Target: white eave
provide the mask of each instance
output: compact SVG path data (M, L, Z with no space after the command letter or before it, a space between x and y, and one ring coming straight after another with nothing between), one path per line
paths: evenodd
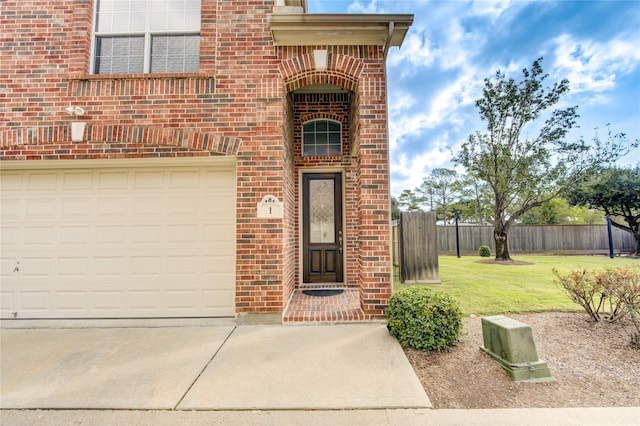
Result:
M299 14L274 14L270 16L270 27L275 46L336 45L371 45L384 46L386 52L392 46L400 47L413 20L412 14L310 14L303 13Z

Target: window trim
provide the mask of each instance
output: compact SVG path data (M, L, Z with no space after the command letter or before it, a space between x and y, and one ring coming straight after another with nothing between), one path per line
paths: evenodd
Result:
M301 151L302 157L334 157L343 156L343 127L341 121L329 118L321 117L303 122L301 128ZM340 152L338 155L318 155L320 154L306 155L305 152L305 126L309 124L316 122L320 122L333 123L337 124L339 128ZM326 146L329 147L333 145L327 144ZM314 143L314 146L317 147L317 144Z
M151 19L151 13L153 0L146 0L145 23L145 31L111 32L103 32L97 31L97 25L99 0L95 2L91 26L92 30L91 48L90 49L89 74L94 75L118 75L116 74L101 74L97 72L96 67L97 41L99 37L133 37L140 36L144 37L143 58L143 69L142 74L151 74L151 60L152 36L164 36L179 35L192 36L194 35L201 36L201 28L197 31L178 31L174 30L150 31ZM200 6L200 25L202 21L202 0ZM167 74L164 72L155 72L152 74Z

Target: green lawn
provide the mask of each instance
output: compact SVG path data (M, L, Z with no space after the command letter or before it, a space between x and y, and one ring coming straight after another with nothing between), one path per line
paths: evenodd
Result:
M528 312L563 311L582 311L581 307L571 301L558 286L553 283L552 267L563 273L579 269L603 269L607 267L616 267L639 263L639 259L617 258L611 259L605 256L513 256L514 260L533 262L533 265L498 265L473 263L481 258L473 256L458 258L454 256L440 256L439 260L441 284L424 285L430 288L447 293L458 300L464 315L485 315ZM395 283L395 291L408 286L400 283Z

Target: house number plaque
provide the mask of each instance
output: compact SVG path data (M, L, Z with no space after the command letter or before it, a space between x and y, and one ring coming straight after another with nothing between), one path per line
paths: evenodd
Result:
M283 218L283 206L279 199L272 195L265 195L262 199L257 205L257 217L259 218L268 219Z

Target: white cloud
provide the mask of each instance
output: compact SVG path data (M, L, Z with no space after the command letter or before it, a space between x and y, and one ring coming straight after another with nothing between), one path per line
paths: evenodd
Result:
M415 97L408 93L404 93L396 91L390 94L389 105L389 117L398 117L406 111L411 109L415 106L416 102Z
M405 153L401 154L397 160L391 159L390 169L393 176L391 190L392 194L397 195L405 189L413 189L421 185L424 176L428 175L428 170L433 168L440 167L448 163L451 157L446 141L443 142L433 147L430 151L424 152L418 155L412 155L409 159Z
M640 65L640 50L632 39L617 38L610 41L601 43L590 40L579 40L568 34L564 34L552 40L555 47L554 52L556 57L555 66L558 77L565 77L569 79L572 93L589 92L601 93L612 90L615 86L617 77L634 71Z
M494 0L490 1L483 0L479 1L473 1L471 5L471 12L475 15L484 16L488 16L494 20L499 18L503 13L503 12L511 7L513 3L511 0Z
M463 108L473 104L480 95L483 82L477 78L478 72L472 68L467 68L453 81L439 89L425 106L420 108L416 106L416 100L412 95L404 93L392 98L390 102L390 145L392 149L399 145L400 141L408 136L416 136L424 131L445 123L449 126L464 125L464 117L459 116L459 111Z
M390 66L399 66L404 60L415 67L426 67L432 64L435 57L428 39L422 34L415 32L410 32L406 37L400 49L393 49L390 53L386 63ZM401 71L401 77L405 76L410 73L404 67Z
M364 4L359 0L356 0L355 2L348 6L347 13L360 13L369 14L382 13L382 11L378 8L377 4L377 0L370 0L368 3Z

